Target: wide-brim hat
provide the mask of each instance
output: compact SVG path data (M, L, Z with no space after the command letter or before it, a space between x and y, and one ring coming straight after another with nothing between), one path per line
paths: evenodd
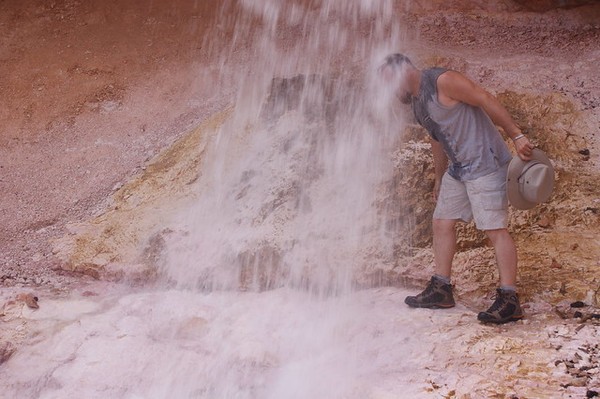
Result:
M550 197L552 193L554 185L554 169L548 157L542 150L535 148L530 161L524 161L517 155L514 156L509 165L507 176L507 193L510 204L518 209L529 209L540 203L547 201Z

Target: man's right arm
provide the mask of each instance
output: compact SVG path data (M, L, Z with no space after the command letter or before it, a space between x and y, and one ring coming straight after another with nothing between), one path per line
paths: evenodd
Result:
M444 151L442 146L439 142L432 138L429 139L431 143L434 166L435 181L433 195L435 201L437 201L438 196L441 184L442 178L447 168L448 164L448 159Z
M437 82L438 88L438 98L443 105L451 106L458 101L482 108L495 124L501 126L504 131L513 142L518 155L522 159L526 161L530 160L534 146L527 137L523 135L520 129L507 111L494 96L458 72L452 71L448 71L440 76Z

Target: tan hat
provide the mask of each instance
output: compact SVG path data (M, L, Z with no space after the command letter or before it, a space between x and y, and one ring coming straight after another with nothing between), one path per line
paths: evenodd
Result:
M514 156L509 165L507 177L507 192L510 203L517 209L529 209L540 203L547 201L550 197L552 193L554 185L554 170L549 159L542 150L535 148L532 153L532 159L529 161L523 161L518 156Z

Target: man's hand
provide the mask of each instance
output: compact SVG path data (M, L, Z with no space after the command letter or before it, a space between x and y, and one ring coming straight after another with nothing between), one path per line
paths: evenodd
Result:
M441 183L440 179L435 179L435 181L432 194L434 202L437 203L437 202L439 195L441 184Z
M434 202L437 202L438 196L440 191L441 183L444 174L447 169L448 159L445 153L441 144L437 141L433 139L430 139L434 164L434 175L435 181L432 195Z
M529 140L526 136L521 136L521 137L513 141L518 155L523 161L527 161L531 160L532 151L535 147Z

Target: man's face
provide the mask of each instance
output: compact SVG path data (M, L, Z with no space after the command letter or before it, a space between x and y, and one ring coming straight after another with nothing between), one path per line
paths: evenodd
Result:
M400 102L404 104L410 104L412 99L412 95L408 88L407 78L404 78L401 82L396 92L396 95Z
M399 68L393 68L389 66L385 66L380 70L380 74L384 80L386 84L390 85L391 87L395 87L395 95L401 103L406 104L410 104L412 99L412 95L409 88L408 75L406 67Z

